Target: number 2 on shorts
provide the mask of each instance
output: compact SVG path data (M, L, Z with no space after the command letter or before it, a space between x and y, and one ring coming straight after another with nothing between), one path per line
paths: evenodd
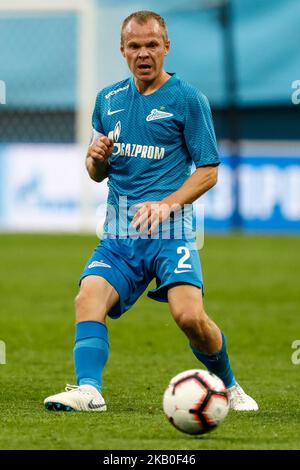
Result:
M184 262L190 258L190 252L188 248L184 246L179 246L177 249L177 254L181 254L184 253L182 257L179 259L177 267L179 269L191 269L192 267L192 265L188 263L186 263Z

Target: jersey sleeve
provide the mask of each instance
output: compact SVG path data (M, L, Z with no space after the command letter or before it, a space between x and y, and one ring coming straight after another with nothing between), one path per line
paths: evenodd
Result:
M202 93L193 90L193 92L189 93L186 102L186 108L184 130L185 141L189 152L196 167L207 166L215 166L220 164L220 160L217 145L212 118L212 116L208 100Z
M94 110L92 116L92 128L96 131L101 134L104 134L104 131L101 118L101 110L103 106L103 95L100 91L97 95Z

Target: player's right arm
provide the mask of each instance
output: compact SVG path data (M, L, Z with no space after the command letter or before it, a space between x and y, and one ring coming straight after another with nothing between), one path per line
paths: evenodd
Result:
M92 142L88 149L86 157L86 167L89 175L94 181L99 182L103 181L108 175L108 169L109 165L108 161L108 157L112 154L114 145L112 140L105 136L102 136L96 140Z

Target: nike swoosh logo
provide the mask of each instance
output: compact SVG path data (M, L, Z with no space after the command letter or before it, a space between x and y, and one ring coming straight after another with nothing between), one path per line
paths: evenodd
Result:
M178 270L177 267L174 271L174 273L178 273L191 272L191 269L183 270Z
M93 402L93 398L88 404L88 408L91 409L99 409L105 407L105 404L94 404Z
M108 110L107 115L109 115L109 116L123 111L126 109L119 109L117 110L113 110L115 111Z

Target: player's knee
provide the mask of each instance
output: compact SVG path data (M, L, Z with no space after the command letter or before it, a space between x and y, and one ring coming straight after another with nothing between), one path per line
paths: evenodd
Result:
M105 321L105 314L104 310L97 300L88 289L82 288L76 297L75 300L76 322L88 321Z
M188 330L192 330L196 328L199 322L199 316L196 312L191 309L191 310L182 309L181 311L177 312L177 314L175 318L178 325L181 329L185 331Z
M192 309L182 309L179 313L178 311L175 319L178 325L188 336L193 335L197 335L197 337L204 337L207 328L207 324L208 318L203 309L201 308L196 309L190 308Z

